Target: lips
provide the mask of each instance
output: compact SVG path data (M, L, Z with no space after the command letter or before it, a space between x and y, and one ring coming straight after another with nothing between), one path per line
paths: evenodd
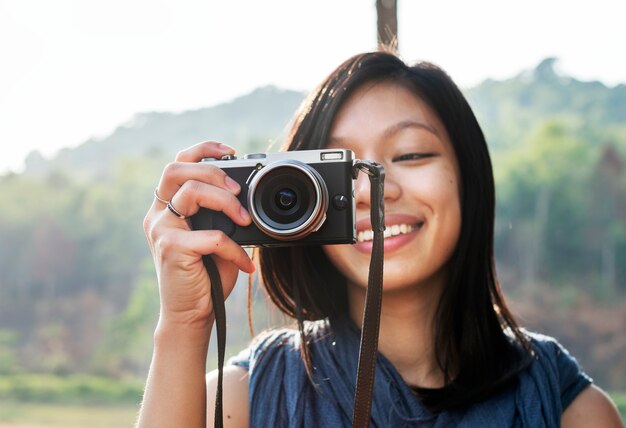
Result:
M403 223L401 224L395 224L388 226L387 225L383 235L385 239L394 236L402 235L410 233L414 230L420 228L424 223L410 224ZM357 233L357 241L362 242L371 241L373 238L373 230L369 229L368 230L364 230Z
M417 231L421 229L424 224L424 220L412 215L385 213L385 224L384 241L385 251L392 251L402 246L412 240L415 236ZM370 252L372 247L373 232L369 218L363 218L357 222L357 243L353 246L357 249L364 252Z

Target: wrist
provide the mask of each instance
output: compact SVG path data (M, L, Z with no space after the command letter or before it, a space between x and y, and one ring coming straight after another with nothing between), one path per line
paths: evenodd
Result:
M198 348L206 350L208 346L214 321L213 316L205 322L188 324L161 318L158 323L154 333L154 343L155 347L174 347L175 349L188 348Z

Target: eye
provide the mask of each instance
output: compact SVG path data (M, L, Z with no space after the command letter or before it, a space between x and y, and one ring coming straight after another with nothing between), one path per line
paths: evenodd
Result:
M435 154L433 153L407 153L409 154L404 154L396 157L392 159L393 162L406 161L416 160L420 160L425 158L429 158L435 156Z

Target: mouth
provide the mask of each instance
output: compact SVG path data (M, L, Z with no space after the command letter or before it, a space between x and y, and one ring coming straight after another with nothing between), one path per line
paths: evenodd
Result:
M405 235L419 229L423 226L424 222L419 222L414 224L401 223L399 224L387 225L383 235L385 239L401 235ZM359 231L357 235L357 242L360 243L371 241L373 240L373 230L369 229L364 229L366 230Z

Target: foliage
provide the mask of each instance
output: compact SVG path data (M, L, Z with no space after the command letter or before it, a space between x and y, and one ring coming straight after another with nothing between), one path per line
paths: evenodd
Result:
M623 232L626 220L623 209L626 205L623 163L621 156L612 145L594 146L588 144L564 124L557 121L549 121L529 137L526 144L508 154L506 160L501 156L498 177L498 230L496 235L499 254L506 258L521 260L519 264L509 266L516 270L522 284L531 284L551 278L561 283L577 283L582 288L607 298L613 298L621 287L626 287L626 274L615 262L606 267L606 251L613 260L625 260L626 237Z
M0 375L12 374L20 371L19 359L15 350L15 344L17 341L17 335L14 331L8 330L0 330Z
M151 260L147 259L141 264L143 266L124 311L107 323L102 346L95 358L95 366L98 371L117 377L127 373L147 373L152 342L152 334L158 318L159 304L154 268Z
M599 82L584 82L558 73L555 69L557 59L548 57L533 70L523 72L514 78L503 81L487 80L475 87L467 90L466 94L476 112L494 150L498 151L516 147L522 143L529 130L546 119L555 119L568 124L569 128L591 144L601 143L614 132L623 132L626 121L626 85L622 84L610 89Z

